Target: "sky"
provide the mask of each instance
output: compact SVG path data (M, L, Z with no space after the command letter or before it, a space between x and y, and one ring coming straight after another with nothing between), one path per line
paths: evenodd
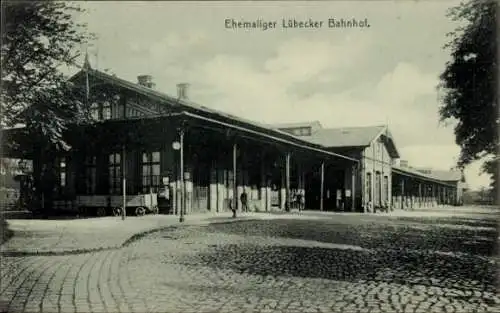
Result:
M99 37L94 46L89 48L91 66L134 82L140 74L152 75L157 90L175 95L177 83L189 83L189 99L200 104L263 123L278 123L312 121L317 120L325 127L388 125L402 157L415 167L430 167L436 169L449 169L455 165L460 149L455 143L452 123L440 123L438 81L450 54L443 47L448 40L446 34L457 26L446 15L447 10L459 1L405 1L233 2L80 2L80 6L89 10L76 18L89 24L88 29ZM225 27L227 18L237 21L276 21L276 29L234 29ZM489 184L489 177L480 174L480 163L476 162L466 169L465 174L469 187L476 189ZM353 28L328 28L328 19L354 19L370 26ZM282 28L283 20L309 21L324 21L321 28Z

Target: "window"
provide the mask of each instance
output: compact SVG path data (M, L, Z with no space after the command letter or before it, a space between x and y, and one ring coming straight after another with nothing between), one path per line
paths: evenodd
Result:
M119 97L117 96L116 96L113 103L112 108L112 118L115 119L123 118L124 116L124 108L123 104L119 101Z
M160 152L144 152L142 155L142 193L149 193L151 188L154 192L158 192L160 185L161 178L160 175Z
M384 176L384 201L388 201L389 197L389 185L388 176Z
M135 117L139 116L138 111L134 109L130 108L128 108L127 111L127 116L130 117Z
M65 187L67 182L66 179L66 160L63 156L60 160L59 164L60 172L60 187L63 188Z
M112 118L119 118L123 117L124 112L124 108L123 103L120 102L120 96L116 94L113 98L112 102L108 101L105 101L101 103L95 102L91 104L90 108L90 112L92 119L97 121L102 120L108 120Z
M85 158L85 173L84 171L85 179L85 194L95 194L96 190L96 157L94 156L89 156Z
M118 153L114 153L109 155L109 190L110 194L120 194L121 192L121 161L120 154Z
M91 104L90 110L91 118L96 121L98 121L100 118L100 112L98 103L95 103L95 102Z
M111 105L109 101L105 101L103 104L103 109L102 107L103 112L102 113L102 118L103 120L107 120L111 119Z
M311 127L297 127L299 128L294 128L282 129L282 130L290 133L295 136L310 136L311 134Z
M371 173L367 173L366 185L367 193L367 201L370 202L372 201L372 177Z
M67 174L66 159L63 157L59 157L55 159L54 169L56 174L57 172L55 179L56 179L56 183L54 186L54 191L58 193L62 193L64 189L67 184Z
M303 127L305 128L301 128L301 135L304 136L310 136L311 134L311 128L307 127Z
M381 203L381 196L382 188L381 184L382 184L381 178L381 174L380 172L376 172L375 190L374 199L375 199L375 203L376 205L380 205Z

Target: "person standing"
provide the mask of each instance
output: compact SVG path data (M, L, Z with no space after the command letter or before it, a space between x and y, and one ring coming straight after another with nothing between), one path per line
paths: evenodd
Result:
M305 210L305 191L306 190L302 189L300 191L300 207L302 211Z
M248 212L248 201L246 191L244 188L243 191L240 197L240 199L242 206L242 212Z
M302 199L303 199L302 195L301 190L297 190L299 191L296 194L296 201L299 212L302 210Z

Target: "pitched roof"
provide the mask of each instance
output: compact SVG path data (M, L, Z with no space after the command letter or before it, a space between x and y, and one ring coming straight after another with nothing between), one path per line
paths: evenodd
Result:
M372 141L384 130L385 126L373 126L369 127L357 127L335 128L321 129L314 133L309 137L307 137L309 141L328 147L346 147L369 146Z
M239 117L217 110L200 105L188 100L182 99L177 99L169 95L141 85L120 78L114 75L110 75L94 69L89 68L80 71L71 78L71 80L76 80L84 75L86 70L90 74L106 81L112 82L124 88L130 89L143 95L155 98L167 105L172 106L181 106L203 112L213 114L262 128L277 132L288 137L293 137L302 141L318 145L325 148L355 146L368 146L372 140L378 136L386 126L356 127L326 129L322 128L320 122L316 121L301 123L289 123L273 125L260 123ZM317 131L310 136L294 136L284 131L279 128L295 127L292 125L317 127ZM390 148L391 154L395 157L400 157L390 135Z
M181 106L188 109L193 109L204 112L214 114L242 122L269 129L268 125L254 121L235 116L231 114L210 108L196 103L186 99L179 99L162 92L141 85L137 83L133 83L124 79L118 77L114 75L110 75L95 69L87 69L89 74L108 82L133 91L144 96L153 98L163 104L169 106ZM85 75L85 70L81 70L70 78L70 80L76 80L84 75ZM276 131L286 135L290 135L288 133L275 130Z
M445 181L461 181L463 176L461 171L455 169L447 170L437 170L430 168L413 168L416 170L425 174L427 174L431 175L437 179Z
M321 128L321 124L317 121L312 122L294 123L269 125L276 129L283 129L296 127L315 126L320 125L315 130L314 127L311 136L297 136L297 137L322 146L329 148L356 147L365 147L370 145L372 141L382 135L391 157L396 158L400 156L391 134L386 126L347 127L341 128Z
M296 141L304 147L320 149L326 153L344 159L351 161L357 161L357 160L347 156L342 155L326 150L324 146L312 142L301 137L294 136L288 133L261 123L235 116L221 111L206 107L185 99L179 99L155 90L120 78L114 75L110 75L94 69L83 69L71 77L70 80L77 81L84 78L87 73L107 82L138 93L144 96L152 98L169 107L178 107L186 111L215 116L218 118L230 119L232 121L256 128L260 130L265 130L279 136Z
M432 170L431 173L433 176L440 180L447 181L460 181L462 178L462 174L460 171L452 170L448 171L440 170Z
M393 172L404 174L411 176L414 176L427 179L427 180L446 184L446 181L441 180L437 177L431 174L424 173L414 168L408 167L404 167L396 165L393 165L392 168Z
M450 171L442 170L437 170L431 169L426 172L422 172L422 170L417 168L410 167L404 166L392 165L393 169L400 172L404 172L416 176L428 178L428 179L443 182L454 183L459 181L461 188L466 188L468 184L464 183L460 183L462 179L462 172L455 170L448 170Z
M307 122L299 122L289 123L269 124L268 126L275 129L300 128L301 127L310 127L315 131L323 128L319 121L309 121Z

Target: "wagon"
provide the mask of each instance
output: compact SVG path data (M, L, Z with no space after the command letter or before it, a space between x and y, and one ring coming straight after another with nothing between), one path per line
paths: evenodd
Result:
M79 210L87 213L94 210L97 216L103 216L111 214L118 216L122 214L123 204L123 196L117 195L81 195L76 197L76 204ZM148 194L130 195L126 195L126 204L127 214L130 211L134 212L136 216L141 216L147 213L151 213L155 214L158 213L158 207L157 194L153 193Z

